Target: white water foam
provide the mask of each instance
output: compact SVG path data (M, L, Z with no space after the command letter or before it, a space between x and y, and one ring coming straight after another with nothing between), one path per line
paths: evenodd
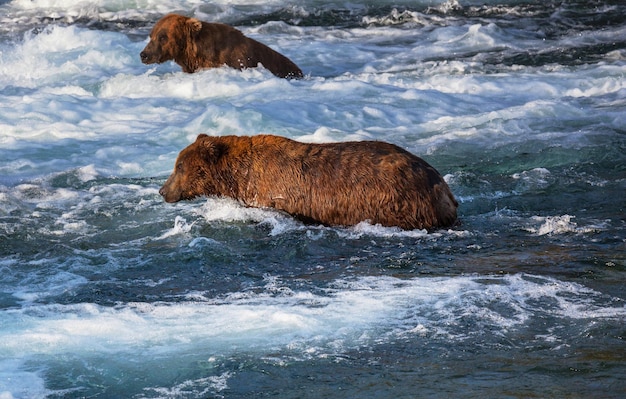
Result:
M175 216L174 227L170 230L166 231L164 234L156 239L163 239L182 234L186 234L190 232L192 227L194 223L189 223L181 216Z
M571 233L577 234L592 233L600 231L606 228L606 222L601 222L592 224L585 226L579 226L575 221L574 223L575 216L569 215L562 215L558 216L550 216L542 217L536 216L531 219L542 224L538 227L527 227L526 230L539 236L548 235L555 235Z
M145 391L149 392L153 392L164 398L175 398L191 396L194 397L222 397L218 394L228 388L228 379L234 374L230 372L225 372L218 376L213 376L192 380L185 381L172 387L164 388L161 387L145 388ZM143 396L137 396L141 398Z
M261 227L269 227L268 236L275 236L296 231L306 231L309 238L313 239L327 231L331 230L337 233L340 238L355 240L366 236L386 238L398 237L411 238L425 238L436 239L444 235L459 237L469 235L469 231L459 230L443 230L431 233L426 230L417 229L413 230L405 230L395 227L387 227L379 224L373 225L367 221L361 222L354 226L344 227L327 227L320 225L307 225L284 213L270 208L262 208L246 207L236 200L229 198L220 198L210 197L200 207L197 203L186 205L185 210L200 216L208 223L222 222L231 223L254 223ZM190 232L192 227L196 222L189 222L181 216L175 216L174 226L157 239L163 239L178 235L185 235ZM190 245L194 245L199 242L194 239Z
M34 305L16 309L6 309L1 313L0 348L0 375L5 377L0 384L0 394L7 398L49 395L39 371L30 371L26 365L32 359L58 358L70 354L85 360L104 355L132 359L127 365L139 364L150 368L151 359L190 353L202 353L209 363L235 354L250 353L271 361L279 350L292 361L339 355L344 352L413 336L459 343L477 336L489 336L493 331L508 332L524 326L539 314L562 320L582 320L592 325L602 320L626 317L626 307L621 300L608 297L583 286L551 278L526 275L503 276L416 278L407 280L388 277L367 277L335 281L325 295L294 291L283 286L279 278L266 276L267 286L264 292L233 293L222 298L206 299L200 292L193 295L196 301L179 303L130 303L114 307L105 307L92 304L54 305ZM231 374L227 372L218 376L187 381L168 388L145 388L165 396L194 392L219 392L227 388ZM533 338L556 345L564 339L553 331ZM465 328L470 319L474 326L470 331Z
M131 303L113 308L87 304L61 305L36 305L3 311L0 351L6 358L72 352L131 353L139 357L150 356L151 351L175 351L190 347L202 347L210 353L225 354L234 346L263 351L275 346L324 346L331 342L341 342L342 349L366 344L361 337L373 337L403 335L419 325L422 332L455 339L465 339L470 332L459 330L461 317L469 317L486 326L508 329L523 325L530 318L545 312L554 317L591 320L626 316L626 307L620 300L608 298L586 287L552 278L522 275L503 276L402 279L387 277L368 277L336 281L325 296L283 289L280 280L267 276L267 291L259 293L234 293L223 298L183 303ZM472 331L470 335L486 333L486 328ZM546 299L551 306L537 304L540 299Z
M43 398L53 393L53 391L46 389L44 380L40 374L36 372L26 371L20 371L24 366L23 361L14 359L2 359L0 362L0 399L38 398Z

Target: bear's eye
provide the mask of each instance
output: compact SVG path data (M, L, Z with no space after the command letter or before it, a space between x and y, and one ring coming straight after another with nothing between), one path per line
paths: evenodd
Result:
M163 33L159 35L158 39L160 43L166 43L168 39L166 34L164 33Z
M176 171L178 172L182 172L183 170L183 164L184 163L180 162L176 164Z

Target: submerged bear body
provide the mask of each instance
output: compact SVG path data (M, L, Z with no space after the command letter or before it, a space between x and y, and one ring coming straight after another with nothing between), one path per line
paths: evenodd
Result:
M457 202L441 175L422 159L392 144L375 141L311 144L303 143L273 135L210 137L201 133L196 141L180 152L173 172L159 191L168 203L204 196L224 196L236 199L250 207L269 207L281 210L307 223L350 226L364 221L385 226L397 226L404 229L430 229L451 226L457 219Z
M265 45L244 35L239 30L224 24L203 22L196 19L176 14L168 14L159 20L152 29L149 42L140 54L141 61L146 64L159 63L172 60L181 66L184 72L193 73L200 69L220 67L225 65L238 69L253 68L261 64L275 75L284 78L299 78L303 76L302 71L291 60Z

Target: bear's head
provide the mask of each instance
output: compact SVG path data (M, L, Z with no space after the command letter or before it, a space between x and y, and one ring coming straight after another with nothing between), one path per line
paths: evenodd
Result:
M204 195L225 195L229 191L226 187L229 179L224 176L224 168L220 161L227 149L224 143L215 138L201 133L196 141L181 151L177 158L173 172L161 188L159 192L166 202L171 203L183 200L189 200Z
M193 46L193 40L202 29L202 22L194 18L191 18L176 14L169 14L159 20L152 29L149 42L140 54L141 61L145 64L160 63L171 60L177 61L182 59L187 51L194 51L188 47Z

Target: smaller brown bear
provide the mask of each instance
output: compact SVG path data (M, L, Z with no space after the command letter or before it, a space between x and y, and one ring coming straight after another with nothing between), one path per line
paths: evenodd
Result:
M307 223L350 226L365 221L386 226L397 226L404 229L431 229L453 225L457 217L457 202L443 178L434 168L420 158L392 144L376 141L308 144L273 135L211 137L201 133L194 142L179 153L173 172L158 192L170 203L194 198L202 195L232 197L251 207L269 207L281 210Z
M152 29L149 42L140 54L141 61L146 64L158 63L173 60L182 67L183 72L192 73L200 69L227 66L238 69L253 68L261 64L275 75L284 78L301 78L303 74L300 68L294 64L291 60L258 41L244 36L242 32L230 26L224 24L203 22L197 19L175 14L168 14L159 20Z

